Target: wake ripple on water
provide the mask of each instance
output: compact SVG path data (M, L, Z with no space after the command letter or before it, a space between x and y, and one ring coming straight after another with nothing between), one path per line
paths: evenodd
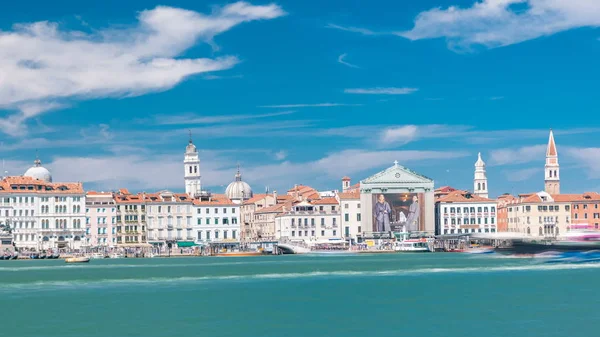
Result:
M531 265L515 266L487 267L443 268L413 269L373 271L332 271L297 273L274 273L243 275L223 275L196 277L173 277L137 279L124 279L80 280L56 281L45 281L26 283L13 283L1 284L0 294L5 293L13 294L19 290L27 290L28 294L38 291L62 290L94 289L134 285L145 285L156 286L192 284L206 282L229 281L255 282L259 280L296 279L305 278L327 278L338 277L342 278L361 277L386 277L415 276L429 274L458 273L487 273L517 271L541 271L587 269L595 269L600 268L600 264L594 263L587 264L576 264Z

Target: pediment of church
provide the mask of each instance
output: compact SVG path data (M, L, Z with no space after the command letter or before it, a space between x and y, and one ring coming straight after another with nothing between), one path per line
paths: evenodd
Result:
M363 185L376 184L433 184L433 180L400 165L396 162L393 166L376 174L361 181L361 188Z

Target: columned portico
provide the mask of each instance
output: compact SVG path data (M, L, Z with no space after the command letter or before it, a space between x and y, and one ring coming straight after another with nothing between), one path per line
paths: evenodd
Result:
M400 165L395 161L393 166L370 177L360 182L360 198L364 216L362 217L361 224L364 232L401 232L405 231L412 232L424 232L433 235L435 231L434 206L434 181Z

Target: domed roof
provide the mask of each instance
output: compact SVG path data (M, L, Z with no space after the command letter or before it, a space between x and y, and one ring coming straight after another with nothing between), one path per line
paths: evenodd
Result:
M245 200L250 199L253 195L252 189L251 189L250 185L245 182L243 182L241 178L241 174L239 170L239 165L238 170L235 176L235 181L229 184L225 192L226 196L231 200Z
M27 170L24 174L25 177L29 177L47 182L52 182L52 177L50 171L41 165L41 161L37 158L34 162L34 166L33 166Z

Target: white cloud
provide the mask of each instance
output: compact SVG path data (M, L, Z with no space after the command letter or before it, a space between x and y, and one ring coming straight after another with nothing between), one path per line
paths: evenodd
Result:
M313 107L329 107L350 106L362 106L362 104L355 104L333 103L318 103L316 104L296 104L276 105L272 105L260 106L258 107L265 108L294 108Z
M565 153L576 160L579 164L586 168L588 172L589 178L594 179L600 179L600 148L565 148Z
M342 54L338 57L338 63L339 63L352 68L359 68L358 66L347 62L343 59L345 59L347 55L346 53Z
M345 89L344 92L350 94L365 94L388 95L402 95L411 94L419 90L416 88L403 88L389 87L385 88L381 87L377 87L375 88L361 88Z
M381 136L381 140L385 143L407 143L415 139L417 135L418 127L413 125L400 126L402 127L390 128L384 130Z
M512 165L526 163L533 161L540 161L543 163L545 156L546 149L546 145L535 145L533 146L527 146L519 148L511 149L502 149L494 150L490 152L490 164L495 165Z
M237 2L215 10L209 15L182 9L162 6L140 12L137 26L132 28L99 30L92 34L75 31L60 31L58 24L45 21L15 25L12 31L0 32L0 109L19 111L0 120L1 131L13 135L21 133L25 122L29 119L51 109L67 99L89 99L101 97L132 96L170 89L190 75L228 69L238 63L237 57L227 56L213 59L203 58L178 58L188 49L195 45L198 40L209 42L217 35L224 32L241 23L255 20L270 19L286 14L278 5L254 6L244 2Z
M349 32L358 33L364 35L376 35L381 34L368 29L361 28L355 27L350 27L342 26L334 24L329 24L325 27L328 28L335 29Z
M198 124L218 124L253 119L259 119L293 114L296 111L284 111L273 113L264 114L232 115L206 116L202 116L195 114L185 114L177 116L167 115L162 115L154 116L149 120L141 120L142 123L148 123L156 125L178 125L183 124L187 125Z
M445 138L454 137L460 134L463 135L469 132L470 127L459 125L434 125L406 125L389 127L381 130L379 139L380 143L386 146L391 145L403 145L420 139L431 138Z
M283 150L281 150L276 153L275 154L275 158L278 160L283 160L287 158L287 152Z
M445 37L450 47L468 47L472 45L483 45L489 47L505 46L580 27L600 27L600 2L596 0L484 0L476 2L469 8L461 8L453 6L446 9L436 8L420 13L416 18L412 30L396 34L414 40Z
M543 176L543 169L538 167L539 168L529 168L517 170L507 171L505 172L506 178L508 181L513 182L517 182L526 181L530 179L535 175L541 173L541 176Z
M55 181L82 181L86 189L107 190L115 190L124 186L133 191L168 189L179 191L185 189L181 168L181 156L156 154L152 155L148 154L142 155L133 153L86 157L57 157L51 162L43 164L51 170ZM263 186L288 188L297 183L315 183L317 188L323 185L329 185L344 175L364 174L364 178L380 169L391 166L395 159L402 164L408 165L423 161L458 158L466 156L466 153L447 151L380 151L346 150L329 154L317 160L302 162L287 161L271 164L244 165L242 172L244 180L249 182L257 191ZM226 185L234 179L235 169L231 163L236 162L223 152L203 151L199 154L202 159L201 169L204 186L213 187L213 192L222 193ZM19 163L15 174L20 174L31 164Z

